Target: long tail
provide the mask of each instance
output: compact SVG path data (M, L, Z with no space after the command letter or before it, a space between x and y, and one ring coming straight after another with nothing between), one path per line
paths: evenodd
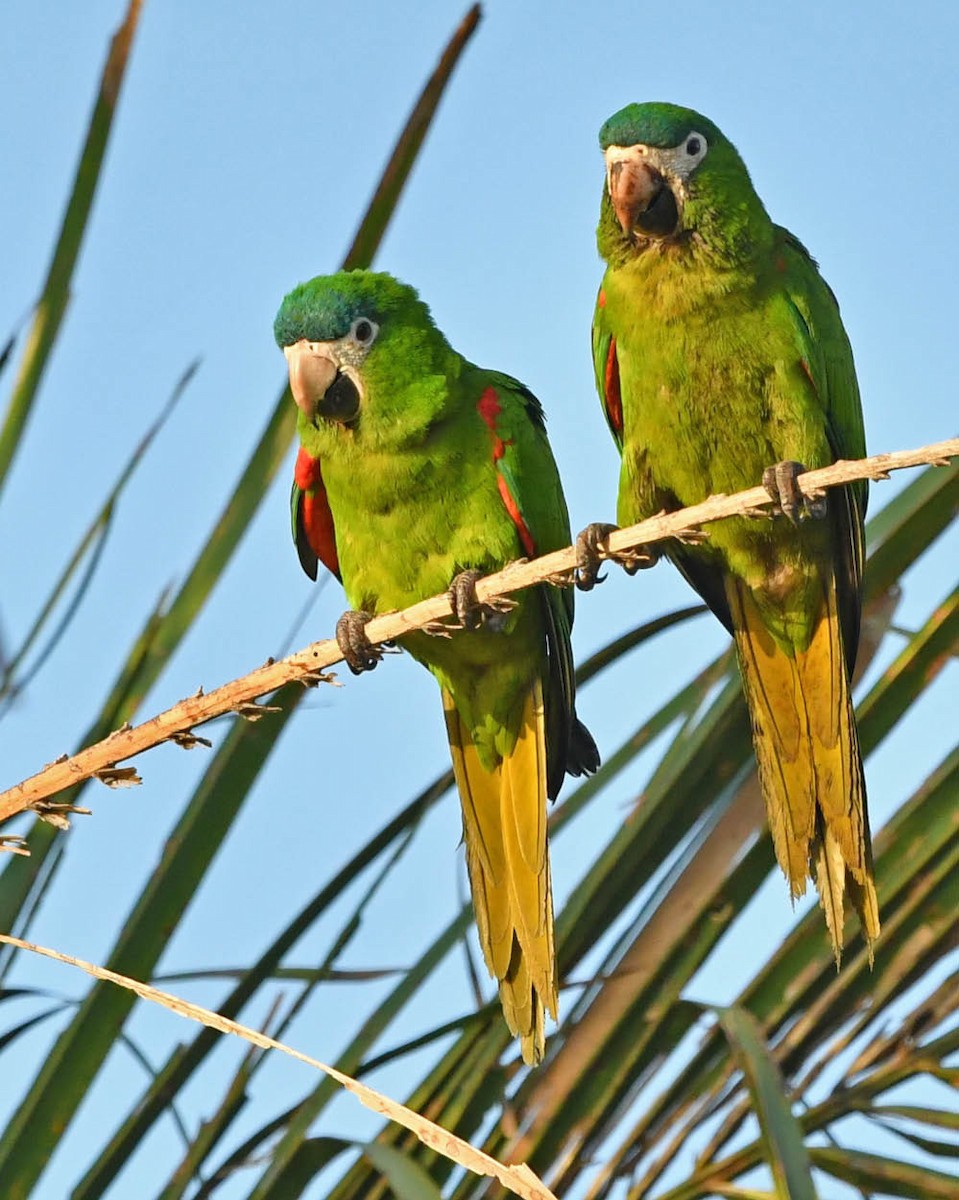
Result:
M834 580L830 579L824 590L823 610L809 645L790 656L771 637L749 588L739 579L727 576L726 588L752 727L760 780L777 857L795 898L805 892L807 877L814 878L838 963L843 944L844 898L847 894L857 912L870 950L879 932L878 902L875 889L864 778L843 648Z
M542 686L538 681L525 699L520 730L513 751L492 771L486 770L449 693L444 688L443 701L455 776L461 798L467 861L481 945L489 971L497 979L505 1019L511 1031L521 1039L523 1059L533 1065L541 1060L544 1050L544 1009L557 1019L558 1001L547 828L545 719Z

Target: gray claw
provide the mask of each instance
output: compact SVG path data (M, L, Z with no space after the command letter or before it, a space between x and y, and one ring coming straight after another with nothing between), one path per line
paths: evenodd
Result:
M627 574L631 576L636 574L640 570L644 570L654 567L660 560L661 552L651 547L644 547L625 552L616 558Z
M373 669L383 657L381 649L370 642L365 633L365 626L372 618L372 614L364 611L348 610L341 615L337 623L335 633L337 643L351 672L357 675Z
M634 575L638 570L653 567L660 559L660 552L652 547L645 547L619 552L611 552L604 545L610 534L617 530L618 526L605 523L592 523L577 536L575 544L576 556L575 583L580 590L588 591L606 578L598 574L601 561L608 560L618 563L628 575Z
M801 462L786 460L764 469L762 484L772 500L792 523L798 525L802 518L818 519L824 517L827 511L827 502L824 496L812 498L807 497L799 486L797 478L808 470Z
M654 567L659 561L661 557L661 551L653 546L643 546L612 555L613 560L619 563L627 574L631 576L642 570Z
M478 600L476 592L476 583L484 574L476 569L466 569L456 575L453 579L447 593L455 616L462 627L469 630L477 629L483 622L483 607Z
M495 597L488 601L482 603L477 599L476 584L484 576L484 572L471 567L460 572L453 578L447 594L456 619L461 627L467 630L474 630L482 626L493 632L501 632L505 624L506 614L516 607L516 602L507 597Z
M580 532L575 540L576 562L574 581L577 588L583 591L590 591L606 577L599 574L601 561L607 556L602 545L611 533L619 527L610 523L593 522Z

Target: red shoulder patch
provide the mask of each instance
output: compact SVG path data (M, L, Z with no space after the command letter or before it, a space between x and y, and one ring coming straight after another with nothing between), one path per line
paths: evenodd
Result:
M496 389L489 385L484 391L477 405L477 410L493 436L492 458L495 463L504 457L507 446L512 445L511 441L502 439L497 430L497 420L502 411Z
M495 387L489 386L484 391L477 404L477 411L489 429L492 436L492 456L494 464L501 464L508 446L512 445L512 441L502 439L497 428L497 421L502 409ZM518 532L523 546L528 556L534 557L536 552L535 542L504 474L505 464L497 465L497 486L504 505Z
M598 294L597 304L599 308L605 308L606 304L606 298L604 289L601 288Z
M502 411L496 389L489 385L484 391L477 405L477 410L493 436L493 462L499 461L503 457L508 442L504 442L497 432L497 420Z
M608 420L616 434L621 435L623 431L623 417L619 368L615 338L611 338L605 366L604 385L604 402Z
M495 435L497 419L502 412L502 408L499 402L498 395L494 387L488 386L482 394L477 404L477 410L486 425Z
M300 447L298 451L294 472L295 484L303 491L308 491L314 488L318 480L322 483L322 476L320 466L320 460L312 458L304 448Z
M340 574L333 518L323 480L320 459L311 457L301 446L298 454L294 474L296 484L301 491L299 520L310 547L318 558L330 572L339 578Z
M535 557L536 553L535 542L516 501L510 491L507 483L502 474L498 473L497 478L498 489L504 504L518 532L525 551L530 558Z

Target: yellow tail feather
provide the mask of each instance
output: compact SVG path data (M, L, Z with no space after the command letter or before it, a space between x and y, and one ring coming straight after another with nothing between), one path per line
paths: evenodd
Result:
M537 680L524 701L520 730L513 751L489 772L481 762L470 733L444 688L443 701L455 777L461 798L467 861L480 941L489 971L497 979L505 1018L511 1032L520 1037L524 1061L533 1064L541 1060L544 1050L544 1008L556 1019L558 1007L547 827L545 719L541 684Z
M821 615L808 646L790 656L771 637L748 587L739 578L727 577L726 592L732 615L738 654L751 719L760 779L777 857L795 898L805 892L807 878L814 878L837 960L843 947L844 897L848 896L858 913L869 948L879 932L878 904L874 885L863 772L847 674L833 579L827 582Z

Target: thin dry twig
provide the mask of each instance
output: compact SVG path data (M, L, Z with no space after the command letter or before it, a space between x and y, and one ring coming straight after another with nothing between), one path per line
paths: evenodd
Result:
M253 720L271 710L254 702L295 680L307 685L335 681L324 671L344 657L334 639L317 642L279 661L268 660L263 666L206 694L202 690L139 725L124 727L70 757L63 756L24 781L0 793L0 822L35 805L40 801L93 776L112 786L127 786L141 782L133 767L117 767L117 763L167 740L189 745L194 727L230 712ZM610 534L603 551L614 559L640 547L675 538L697 538L703 525L727 517L768 513L772 502L765 488L759 486L731 495L715 495L699 505L660 515ZM959 437L916 449L876 455L860 460L840 462L799 475L798 486L807 498L817 498L828 488L863 479L886 480L891 471L926 465L946 465L959 455ZM519 560L477 582L477 599L484 604L546 580L571 582L576 562L576 550L571 546L533 560ZM450 601L445 593L425 600L404 610L375 617L365 628L372 644L393 641L414 630L432 627L452 616Z
M95 978L118 985L185 1018L199 1022L215 1030L237 1036L262 1049L282 1052L329 1076L355 1095L369 1109L410 1130L425 1145L477 1175L495 1178L512 1193L527 1200L557 1200L554 1195L525 1163L507 1166L432 1121L351 1077L260 1032L136 980L77 958L1 933L0 942L79 968Z

